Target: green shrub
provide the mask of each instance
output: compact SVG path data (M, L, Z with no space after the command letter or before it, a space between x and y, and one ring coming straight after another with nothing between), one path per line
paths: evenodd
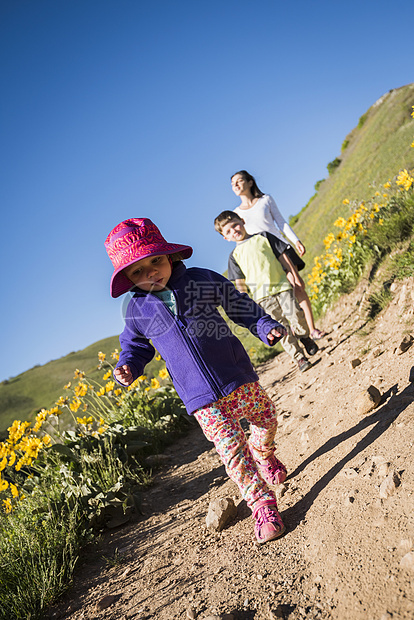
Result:
M327 168L329 173L329 175L333 174L336 169L338 168L341 163L341 159L337 157L335 159L327 164Z

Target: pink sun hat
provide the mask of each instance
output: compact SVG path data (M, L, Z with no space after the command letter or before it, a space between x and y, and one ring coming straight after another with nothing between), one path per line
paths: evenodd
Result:
M112 276L110 286L111 296L115 298L129 291L135 285L123 274L123 269L137 261L152 256L180 253L183 259L189 258L193 252L191 246L168 243L161 234L159 230L151 220L146 218L130 218L117 225L109 234L105 242L105 248L111 260L115 270Z

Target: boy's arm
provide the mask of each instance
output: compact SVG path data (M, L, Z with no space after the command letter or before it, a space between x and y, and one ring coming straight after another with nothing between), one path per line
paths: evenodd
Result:
M235 285L237 289L240 293L248 293L248 288L246 284L246 282L244 278L239 278L241 279L235 279Z

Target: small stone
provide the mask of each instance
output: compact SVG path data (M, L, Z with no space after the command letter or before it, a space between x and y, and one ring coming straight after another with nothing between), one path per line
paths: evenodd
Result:
M196 614L194 609L190 607L186 609L186 618L189 620L195 620L196 618Z
M278 500L284 496L287 490L287 486L285 484L281 483L277 485L275 489L276 497Z
M356 368L358 366L362 363L360 359L358 358L356 358L350 361L351 368Z
M372 356L370 357L376 358L380 356L383 352L383 350L380 346L376 346L378 347L373 348L370 354Z
M389 474L390 468L390 464L391 463L385 462L381 464L378 469L378 475L381 477L385 477Z
M412 345L414 340L414 338L411 334L404 336L404 337L399 346L396 353L400 355L406 352Z
M379 491L379 495L382 499L386 499L392 495L393 495L396 489L400 485L400 480L398 474L392 469L390 472L381 484Z
M348 478L354 478L358 476L358 473L356 469L354 468L344 468L341 473L342 476Z
M405 555L404 555L400 562L401 567L409 570L414 571L414 552L412 550Z
M403 551L408 552L412 549L413 545L413 539L410 537L411 538L403 539L400 542L400 546Z
M120 577L122 579L126 578L129 573L130 573L132 569L131 567L127 567Z
M144 461L146 465L151 466L161 465L166 463L170 461L171 457L167 455L163 454L153 454L155 455L150 455L146 457Z
M363 392L357 397L356 402L356 406L358 414L364 415L368 413L373 409L377 407L381 400L381 393L375 386L371 385Z
M232 498L220 498L210 502L206 519L206 526L211 531L220 531L231 521L237 516L237 509Z
M392 620L393 615L388 612L386 612L381 616L380 620Z
M114 595L107 595L102 598L96 603L96 607L97 611L101 611L105 609L111 605L116 601L117 597Z

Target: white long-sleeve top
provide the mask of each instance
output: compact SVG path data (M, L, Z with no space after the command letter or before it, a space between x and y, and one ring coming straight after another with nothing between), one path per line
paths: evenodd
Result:
M293 230L283 217L279 210L273 197L265 194L257 200L257 201L250 209L243 209L239 206L233 210L245 221L245 227L248 234L252 235L261 232L269 232L283 241L289 240L295 246L299 240Z

